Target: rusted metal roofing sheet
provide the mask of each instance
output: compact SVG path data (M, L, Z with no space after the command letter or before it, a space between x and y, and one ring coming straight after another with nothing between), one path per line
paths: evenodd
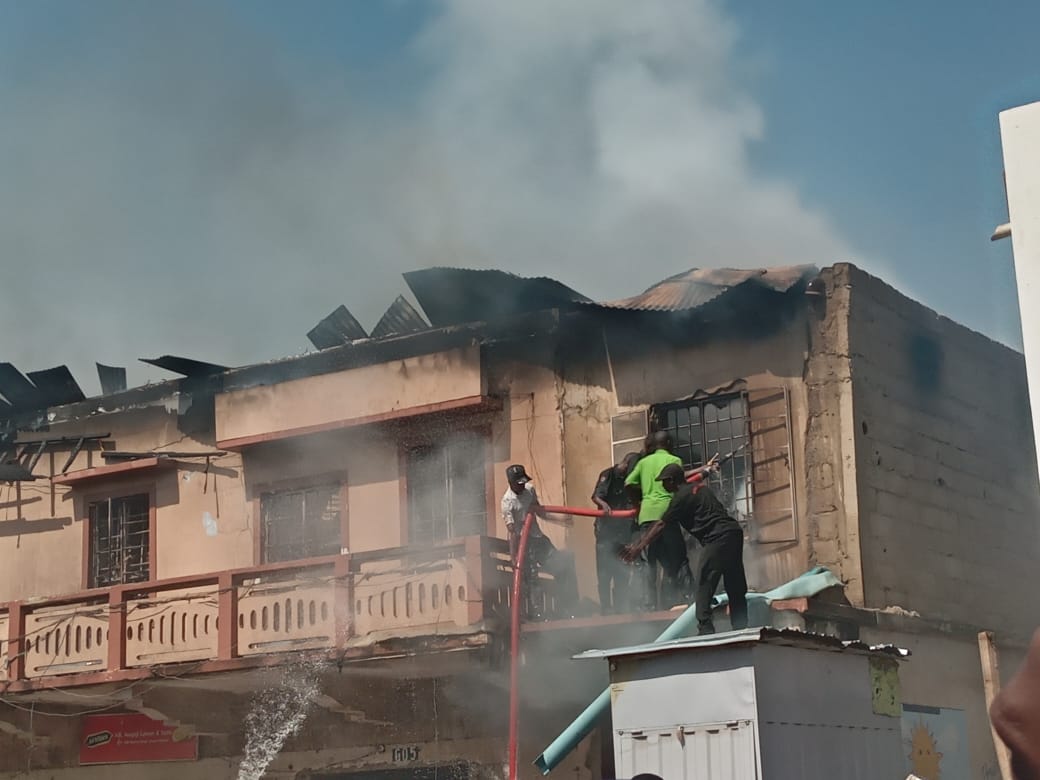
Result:
M140 358L141 362L161 368L188 377L199 377L210 376L228 371L227 367L202 361L177 356L165 355L155 359Z
M651 287L639 295L623 299L595 304L607 308L642 311L678 311L695 309L733 290L757 288L785 293L798 286L805 286L818 272L813 265L801 265L762 269L728 269L724 268L692 269L668 278Z
M469 322L490 321L523 313L564 307L578 302L591 303L590 299L556 280L544 277L528 278L497 270L482 270L437 267L404 273L406 282L434 327L442 327Z
M103 395L107 395L122 392L127 389L127 380L126 369L122 367L111 367L96 362L99 379L101 386Z
M329 315L323 319L307 334L308 338L317 349L321 350L344 345L360 339L366 339L368 335L355 317L344 305L340 305Z
M67 366L63 365L54 368L27 373L27 376L37 388L38 394L38 405L41 407L58 406L85 400L85 395L75 380Z
M429 329L429 325L419 312L400 294L383 315L371 334L372 338L379 338L394 335L403 335Z

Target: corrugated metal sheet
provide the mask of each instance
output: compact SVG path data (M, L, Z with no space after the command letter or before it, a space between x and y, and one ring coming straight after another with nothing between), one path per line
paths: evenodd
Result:
M596 659L649 654L662 652L703 649L731 645L762 643L838 651L846 651L862 653L877 653L899 658L910 657L910 651L886 645L869 646L860 642L844 641L832 636L804 632L792 629L751 628L743 630L678 639L667 642L654 643L603 650L589 650L575 656L576 659Z
M680 726L668 731L636 731L622 732L617 739L616 773L621 777L631 778L643 773L652 773L668 780L755 780L759 777L754 723L746 720L734 723Z
M320 321L312 330L307 333L307 337L316 348L322 350L350 343L358 340L367 338L367 334L356 318L344 305L340 305L329 315Z
M96 364L103 395L107 395L122 392L127 389L127 380L126 369L122 367L112 367L97 363Z
M469 322L485 322L522 313L565 307L578 302L591 303L590 299L556 280L545 277L527 278L497 270L482 270L437 267L404 273L404 279L434 327L442 327Z
M35 386L16 368L11 363L3 362L0 366L0 395L15 409L33 409L39 398L39 394Z
M372 338L379 338L394 335L403 335L428 329L429 325L419 312L411 305L407 299L399 295L383 315L371 333Z
M607 308L642 311L678 311L698 308L733 290L743 287L755 287L779 293L786 293L795 287L807 285L810 279L817 275L818 271L812 264L761 269L693 269L668 278L649 288L639 295L624 299L596 304Z
M177 356L165 355L155 359L140 358L141 362L156 366L187 377L204 377L225 372L229 369L224 366Z
M54 368L27 373L27 376L37 388L39 395L40 406L56 406L85 400L85 395L75 380L67 366L62 365Z

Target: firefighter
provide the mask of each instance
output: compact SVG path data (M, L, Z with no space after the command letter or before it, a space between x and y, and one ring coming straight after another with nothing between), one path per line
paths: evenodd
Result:
M606 469L599 475L592 497L592 502L608 516L596 518L594 525L596 544L596 567L601 614L626 612L629 607L631 570L618 556L620 549L631 541L635 523L627 518L613 518L609 516L614 510L628 510L632 508L631 501L625 489L625 479L641 457L640 453L629 453L617 464Z

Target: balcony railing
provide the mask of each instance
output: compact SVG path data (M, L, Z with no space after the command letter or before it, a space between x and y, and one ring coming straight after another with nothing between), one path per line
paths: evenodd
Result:
M467 634L508 616L511 577L507 542L485 537L468 537L421 548L399 548L326 557L93 590L57 598L0 605L0 687L31 686L34 679L72 674L85 683L145 675L153 665L196 662L202 670L234 667L251 657L297 650L349 651L393 638Z

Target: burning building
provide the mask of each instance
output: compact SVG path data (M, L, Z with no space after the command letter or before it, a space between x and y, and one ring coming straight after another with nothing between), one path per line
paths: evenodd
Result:
M627 300L597 303L553 280L520 278L496 271L432 269L405 274L419 309L399 297L369 334L343 306L308 333L317 352L237 369L168 355L153 362L178 378L128 390L121 370L98 366L105 395L87 400L66 369L23 374L0 364L0 732L0 776L151 778L298 778L501 777L506 754L511 566L499 504L509 463L525 463L544 503L586 507L598 473L658 429L671 431L685 465L734 452L713 486L746 531L745 562L752 590L768 592L813 567L826 567L842 584L761 607L751 622L912 649L916 660L902 675L900 703L915 713L960 713L965 770L976 776L993 761L975 638L979 629L994 629L1011 666L1036 624L1037 473L1022 355L938 315L849 264L826 269L696 270L676 275ZM599 615L592 522L567 518L542 526L557 546L574 552L581 605L567 614L555 613L554 582L542 575L543 618L525 621L522 637L521 766L533 778L531 762L606 683L606 670L570 658L584 649L647 642L675 617L671 611ZM562 776L613 777L608 719L554 770Z

